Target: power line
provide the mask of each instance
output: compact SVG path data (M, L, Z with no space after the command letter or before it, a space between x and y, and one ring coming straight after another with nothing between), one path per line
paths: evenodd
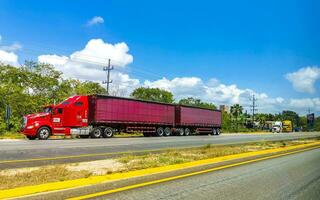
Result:
M109 94L109 84L112 83L112 80L110 80L110 71L114 69L113 65L112 67L111 65L111 61L112 60L108 59L108 66L107 66L102 69L107 72L107 80L106 80L101 83L106 84L107 84L107 94Z
M252 121L254 124L255 118L255 112L258 111L256 103L257 99L258 100L255 96L255 95L254 93L250 99L252 101L252 105L249 107L251 107L252 115Z

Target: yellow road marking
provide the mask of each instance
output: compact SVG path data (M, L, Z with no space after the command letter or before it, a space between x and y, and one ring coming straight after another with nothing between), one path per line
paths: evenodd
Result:
M142 183L123 187L115 189L113 189L101 192L90 194L76 197L67 199L68 200L80 200L97 197L110 194L128 190L147 186L156 184L170 181L184 178L202 174L206 173L220 170L233 167L251 163L264 160L275 158L283 156L297 153L319 148L319 146L315 147L312 147L307 149L299 150L292 152L269 156L268 157L260 158L248 161L241 162L237 163L209 169L191 173L175 176L147 182Z
M250 157L254 156L281 152L290 150L294 150L300 148L308 148L313 147L316 145L320 147L320 142L314 142L312 143L299 145L266 150L237 154L226 156L190 162L179 164L165 166L146 169L138 170L122 173L117 173L100 176L93 176L86 178L56 182L47 183L38 185L26 186L10 189L4 190L0 190L0 199L7 198L19 197L27 195L45 192L87 186L102 183L127 179L137 177L148 175L157 174L177 170L200 166L210 164L217 163L222 161L231 160Z

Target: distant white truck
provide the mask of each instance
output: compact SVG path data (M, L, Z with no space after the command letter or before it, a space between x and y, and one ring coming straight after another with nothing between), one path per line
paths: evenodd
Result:
M272 127L272 132L274 133L278 133L282 132L282 129L283 125L281 121L275 121Z

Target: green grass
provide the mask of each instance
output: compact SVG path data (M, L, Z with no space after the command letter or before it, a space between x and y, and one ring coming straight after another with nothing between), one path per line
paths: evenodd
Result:
M23 139L26 137L22 134L20 133L4 132L6 133L1 133L0 135L0 139Z

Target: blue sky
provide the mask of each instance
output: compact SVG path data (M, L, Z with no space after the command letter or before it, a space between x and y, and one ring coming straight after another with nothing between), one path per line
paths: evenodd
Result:
M320 26L319 1L314 0L298 1L193 1L123 1L119 0L109 1L43 1L35 1L1 0L0 5L0 34L2 38L0 45L8 46L18 42L23 47L15 52L21 62L26 59L37 60L39 55L61 55L69 56L76 51L82 50L91 39L102 39L105 43L112 44L124 42L129 48L128 54L133 55L133 62L128 62L122 72L127 74L133 79L139 79L141 85L146 80L153 83L164 77L168 80L172 80L177 77L196 77L206 84L211 79L218 79L219 83L228 86L234 84L241 90L250 89L259 94L264 93L271 98L280 97L287 100L296 99L314 99L319 97L319 77L313 77L315 92L305 92L293 87L292 83L286 78L286 74L296 72L300 69L313 66L318 73L320 62ZM96 16L100 16L105 22L89 26L88 21ZM179 90L175 88L177 95L201 97L201 94L188 93L184 94ZM320 106L317 98L317 102L311 105ZM306 108L297 108L302 112Z

